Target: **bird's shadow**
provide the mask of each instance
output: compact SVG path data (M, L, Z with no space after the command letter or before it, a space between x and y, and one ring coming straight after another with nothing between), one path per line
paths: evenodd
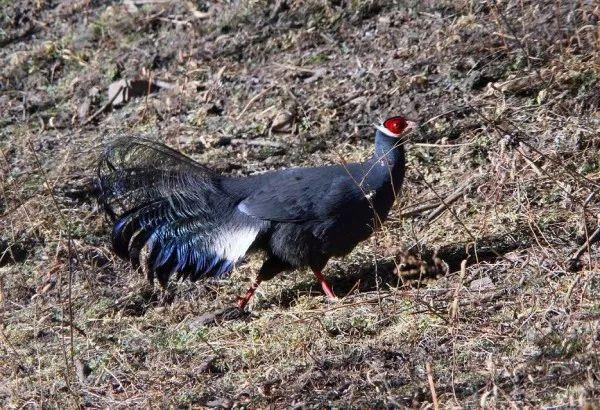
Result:
M342 297L355 292L367 292L405 286L415 287L423 285L422 279L439 277L459 270L463 261L467 260L467 265L495 260L512 251L529 247L533 239L522 230L516 230L508 234L487 236L472 242L462 242L445 245L435 249L423 248L417 253L398 252L394 257L383 260L377 260L344 269L338 267L328 278L337 296ZM269 303L277 303L283 307L289 307L297 301L300 295L307 294L323 295L319 283L315 281L304 281L284 290Z
M349 269L345 272L340 269L336 269L335 273L327 275L334 292L337 296L342 298L351 293L373 291L379 289L386 289L389 287L397 287L402 285L402 279L394 273L396 265L393 261L388 260L384 261L371 263ZM318 282L315 278L314 280L304 280L297 283L293 286L282 290L281 292L265 302L287 308L295 304L300 296L309 294L316 296L322 296L323 292Z
M373 260L369 262L347 266L332 266L327 276L336 294L342 298L349 294L382 290L404 286L416 287L422 284L422 279L436 277L459 270L462 261L466 260L468 264L494 260L513 250L527 248L532 242L531 237L514 233L508 235L484 237L475 242L449 244L434 250L425 248L415 254L400 252L392 258L381 260ZM181 290L174 285L165 291L158 292L149 288L136 294L130 295L115 303L115 310L122 310L127 316L143 316L148 308L172 303ZM300 281L294 285L255 304L255 309L260 310L263 306L276 305L282 308L287 308L295 304L301 295L311 295L322 297L323 293L317 279ZM255 316L250 313L242 311L232 305L228 307L214 310L203 315L197 320L205 324L216 324L232 320L251 321ZM217 298L212 286L205 284L203 293L206 297ZM477 258L475 254L474 249L477 249Z

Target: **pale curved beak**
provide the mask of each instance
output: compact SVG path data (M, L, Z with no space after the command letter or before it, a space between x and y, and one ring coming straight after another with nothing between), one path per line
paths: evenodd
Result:
M407 126L404 132L417 128L419 124L416 122L407 120Z

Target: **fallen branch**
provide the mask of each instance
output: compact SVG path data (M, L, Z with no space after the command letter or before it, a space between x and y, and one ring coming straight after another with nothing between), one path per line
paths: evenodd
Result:
M536 174L541 177L544 177L545 175L541 168L536 165L534 161L525 154L521 148L516 148L517 151L522 157L525 161Z
M472 187L474 184L474 182L479 179L476 177L472 177L467 181L460 186L452 193L448 197L443 200L441 204L428 215L428 222L432 223L431 222L445 211L450 205L461 197L467 189Z
M430 363L426 361L426 365L427 377L429 386L431 393L433 405L434 409L437 410L439 409L439 405L437 395L433 378L433 375Z
M267 93L272 90L275 86L272 85L267 88L250 99L249 101L239 114L237 115L237 119L240 119L245 112L257 101L261 98Z
M280 148L284 148L284 145L278 142L262 139L246 139L234 138L236 139L231 139L230 143L232 144L249 145L267 147Z
M414 207L408 210L401 213L401 217L409 217L413 216L418 215L429 210L436 208L440 206L440 202L434 202L436 203L424 204Z
M597 227L597 228L581 247L574 253L571 259L575 260L579 259L584 252L589 249L590 245L594 243L599 240L600 240L600 226Z
M90 116L84 121L83 121L82 125L86 125L108 109L108 108L112 106L112 104L123 91L125 87L120 87L120 88L112 97L109 101L100 108Z

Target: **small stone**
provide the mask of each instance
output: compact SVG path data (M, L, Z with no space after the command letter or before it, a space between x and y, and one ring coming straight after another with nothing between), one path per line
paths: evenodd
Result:
M470 283L470 289L474 291L487 291L495 289L495 286L491 278L487 276L482 277L482 278L474 280Z

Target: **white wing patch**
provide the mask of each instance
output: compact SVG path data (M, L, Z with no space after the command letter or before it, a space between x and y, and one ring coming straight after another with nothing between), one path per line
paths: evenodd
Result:
M221 255L226 259L235 263L244 256L256 238L260 229L247 227L242 227L240 228L228 228L221 232L219 234L211 246L213 250L217 255Z

